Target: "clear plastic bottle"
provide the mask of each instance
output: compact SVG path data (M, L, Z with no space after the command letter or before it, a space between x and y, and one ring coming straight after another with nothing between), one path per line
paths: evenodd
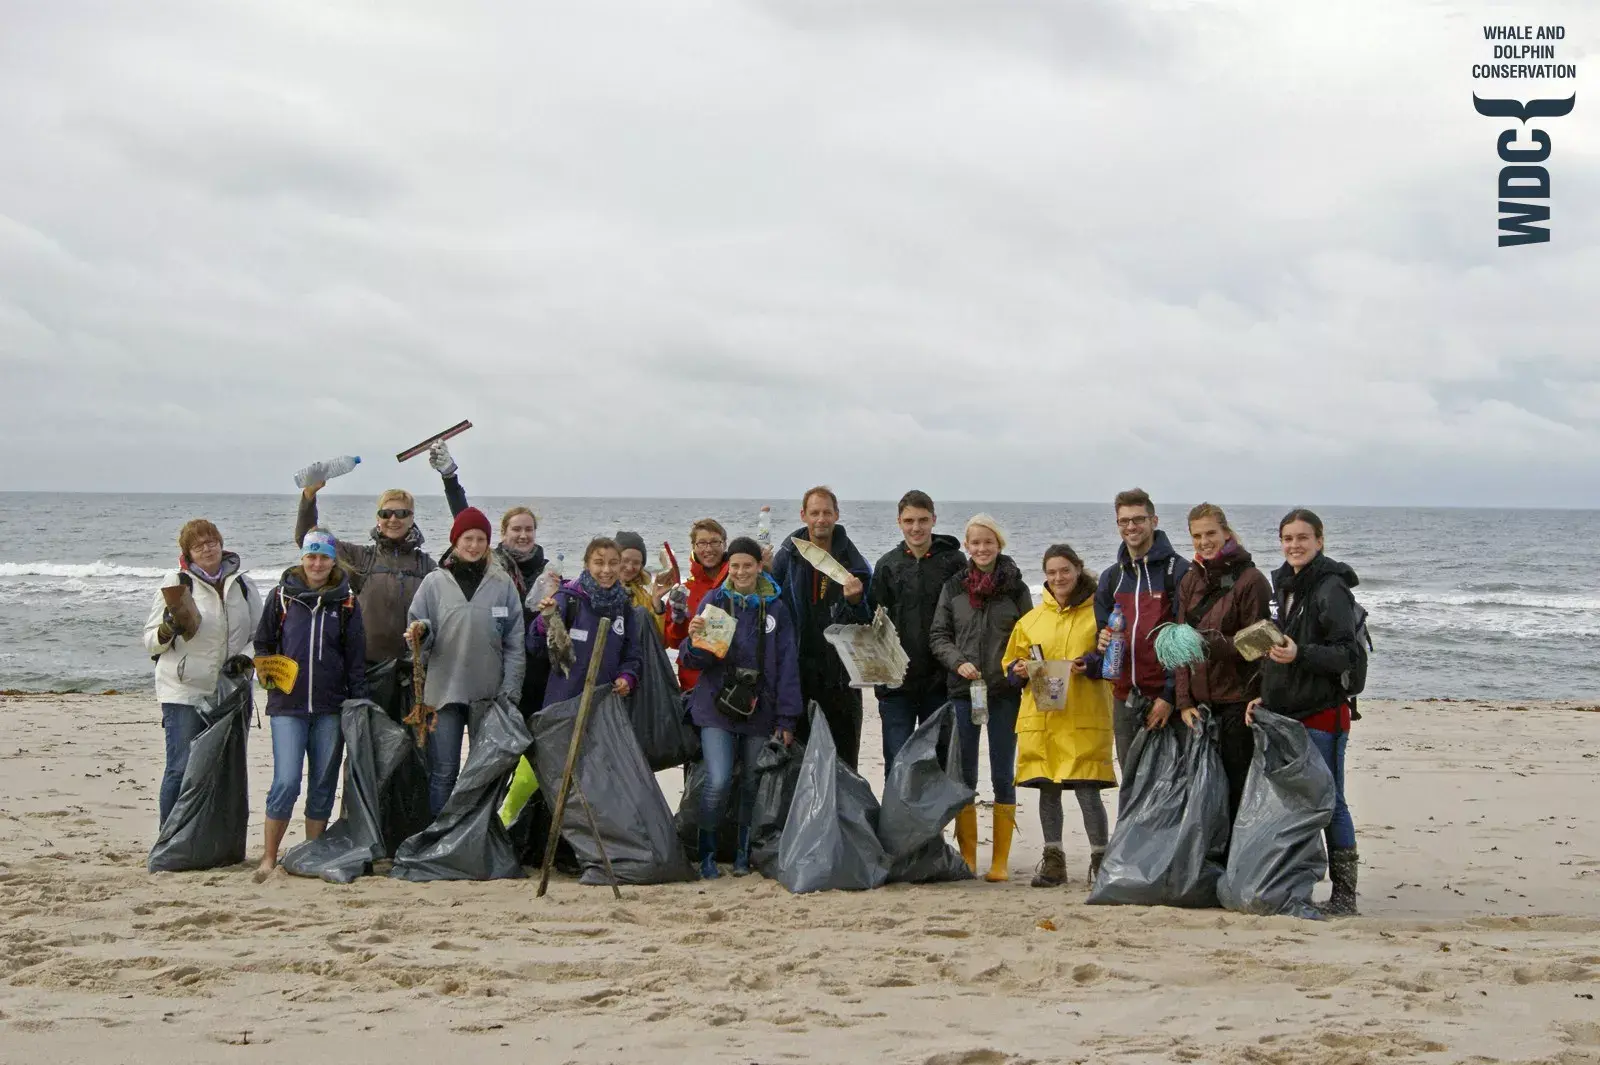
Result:
M347 455L316 462L302 469L295 474L295 481L298 487L303 489L312 484L324 483L332 479L351 472L361 461L360 457Z
M756 537L757 542L764 546L770 544L771 536L771 513L770 506L762 506L758 518L758 529Z
M988 719L987 690L987 682L981 678L971 682L970 689L971 711L971 721L976 726L985 725Z
M1112 635L1103 657L1102 668L1102 675L1105 679L1114 680L1121 676L1127 647L1126 630L1126 620L1120 605L1116 605L1106 625Z

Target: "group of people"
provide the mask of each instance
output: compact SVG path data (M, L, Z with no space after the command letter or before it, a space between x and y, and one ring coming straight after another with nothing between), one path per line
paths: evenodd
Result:
M577 576L551 587L532 509L516 506L501 516L498 545L488 516L469 504L448 448L437 443L430 454L454 516L448 547L437 560L425 552L410 493L385 491L366 543L340 539L318 526L316 483L303 489L294 533L302 555L268 594L255 589L211 522L192 520L179 531L180 567L165 583L191 586L201 623L185 636L159 593L145 629L168 741L160 816L172 809L203 701L229 659L249 653L285 655L300 664L293 686L268 696L274 767L259 875L270 873L305 779L305 832L315 839L330 816L342 754L338 712L346 699L368 697L369 676L421 656L427 690L413 694L438 713L428 744L428 805L436 815L454 788L475 702L504 697L528 714L581 693L601 628L608 629L594 683L625 698L639 685L644 655L675 646L685 717L700 731L707 781L699 803L699 863L704 878L717 877L716 831L737 783L735 876L747 874L758 755L768 741L806 742L811 725L802 708L815 703L845 765L858 766L864 701L824 630L835 623L868 623L880 607L891 618L910 662L901 685L876 690L886 774L912 731L950 702L956 712L960 776L976 790L981 748L986 747L994 809L988 882L1008 881L1018 786L1037 789L1045 850L1033 886L1065 884L1063 792L1073 791L1082 813L1091 884L1109 838L1102 789L1115 786L1138 730L1198 726L1202 715L1212 717L1236 814L1253 750L1250 724L1259 706L1301 721L1335 778L1338 802L1328 831L1332 914L1356 911L1357 850L1344 792L1344 749L1355 711L1343 681L1359 656L1352 569L1324 555L1324 523L1309 510L1291 510L1278 525L1283 564L1268 582L1217 506L1202 503L1187 515L1193 560L1175 551L1146 492L1133 488L1113 501L1120 544L1117 560L1096 576L1068 543L1050 545L1039 561L1044 591L1038 603L998 521L980 513L966 522L961 539L938 532L934 501L922 491L907 492L896 509L901 542L871 566L845 532L836 495L823 485L804 493L798 528L778 546L728 532L714 517L693 523L689 574L648 573L644 539L627 531L589 541ZM1156 630L1168 622L1189 623L1205 640L1205 661L1168 670L1155 653ZM1236 632L1272 617L1286 638L1258 663L1247 663L1233 645ZM975 874L979 866L977 806L955 819L956 845ZM576 658L567 670L551 670L550 634L558 615ZM794 547L797 538L830 555L849 579L837 581ZM1064 694L1040 706L1038 678L1065 675ZM710 607L733 617L720 642L706 640ZM385 707L399 719L410 698ZM1119 608L1126 631L1109 627Z

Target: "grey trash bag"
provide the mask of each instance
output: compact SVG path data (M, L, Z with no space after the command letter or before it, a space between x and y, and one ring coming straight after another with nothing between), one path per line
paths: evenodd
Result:
M1231 910L1260 915L1283 914L1317 920L1322 914L1311 902L1313 889L1326 873L1327 862L1322 833L1331 820L1337 794L1332 774L1299 722L1258 708L1253 725L1254 751L1232 836L1226 869L1217 887L1220 904Z
M689 855L698 855L699 807L708 777L707 769L703 760L697 760L691 765L675 818L675 824L680 842ZM742 759L736 759L734 770L734 790L725 806L721 821L717 828L716 861L727 863L733 861L736 855L737 842L738 785L743 770Z
M416 882L440 880L484 880L522 877L524 873L513 843L499 816L499 809L516 763L532 740L517 708L503 697L474 704L469 755L454 788L438 816L428 828L400 844L389 876Z
M345 700L341 710L341 729L346 751L340 816L318 839L305 841L288 850L278 863L295 876L318 877L331 883L346 884L372 872L372 862L387 857L381 809L386 785L415 749L412 730L391 720L386 710L370 700Z
M824 715L813 705L811 712L811 733L785 827L781 835L777 860L772 865L774 878L794 894L825 890L867 890L882 886L888 879L890 861L877 835L879 805L866 781L841 761Z
M428 772L423 750L415 745L414 739L407 755L382 788L379 814L383 832L384 858L393 856L402 842L427 828L433 820L428 803ZM403 719L409 714L413 701L411 664L402 660L390 659L368 665L366 673L370 699L384 709L392 722L403 727Z
M636 627L640 635L642 669L637 688L625 702L637 740L652 772L694 763L702 757L699 730L688 720L678 680L650 612L643 607L634 607Z
M1176 722L1164 728L1140 730L1130 749L1117 822L1087 902L1091 904L1160 905L1187 907L1217 906L1216 884L1222 873L1229 832L1229 795L1215 735L1215 724L1208 716L1194 731Z
M593 813L608 858L619 883L640 885L692 881L698 877L680 845L670 808L642 754L621 697L608 690L595 693L574 775ZM553 801L562 779L581 697L547 706L532 718L540 789L548 788ZM562 837L570 843L584 869L579 882L592 886L610 883L577 787L570 790L560 828Z
M788 746L776 738L767 741L756 761L757 785L751 828L751 863L753 868L772 879L776 879L775 872L783 830L787 822L803 765L806 747L797 740Z
M245 860L249 810L248 805L246 743L249 716L252 709L252 676L248 671L242 676L220 676L214 696L196 707L206 726L192 742L178 798L163 823L148 858L147 867L150 872L197 870L237 864Z
M944 840L943 831L962 809L974 802L976 790L963 783L960 771L960 750L954 706L948 703L919 726L897 754L886 783L878 825L878 838L892 861L889 882L925 883L934 881L971 879L974 875L959 853Z

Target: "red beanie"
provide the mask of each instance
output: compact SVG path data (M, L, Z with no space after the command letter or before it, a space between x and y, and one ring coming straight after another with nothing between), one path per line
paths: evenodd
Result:
M450 531L450 542L453 546L466 531L477 529L487 537L492 537L492 527L489 519L482 511L475 507L466 507L456 517Z

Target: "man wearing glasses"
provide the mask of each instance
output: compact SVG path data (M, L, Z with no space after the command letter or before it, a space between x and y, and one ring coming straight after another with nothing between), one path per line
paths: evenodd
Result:
M1101 573L1095 598L1096 619L1101 627L1098 648L1103 653L1112 639L1107 624L1115 607L1120 604L1125 621L1126 650L1120 675L1104 678L1113 682L1114 705L1113 726L1118 763L1125 775L1127 752L1141 727L1163 727L1171 714L1175 697L1175 676L1161 667L1154 648L1154 631L1161 624L1175 620L1177 585L1191 563L1176 554L1166 534L1158 529L1159 522L1151 497L1140 488L1120 492L1113 501L1121 543L1117 562Z
M696 616L705 597L727 579L726 530L716 519L702 518L694 523L691 530L691 571L685 586L688 592L687 609L681 618L669 608L665 631L667 647L679 647L689 636L688 623ZM679 661L679 683L684 693L688 693L698 681L699 673Z

